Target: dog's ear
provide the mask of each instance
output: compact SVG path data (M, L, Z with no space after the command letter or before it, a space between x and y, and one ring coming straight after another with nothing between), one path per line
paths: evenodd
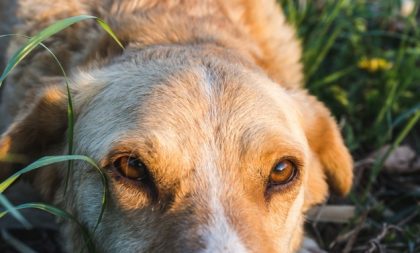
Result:
M46 88L33 97L29 98L33 101L23 107L12 123L0 139L0 165L2 168L0 175L3 178L12 172L12 165L6 162L8 157L23 157L24 163L29 163L46 154L52 145L65 141L65 134L67 127L67 96L64 87L54 85Z
M326 192L325 176L331 189L336 193L342 196L346 195L351 190L353 175L353 165L351 156L343 141L341 134L335 121L326 107L313 96L309 95L303 91L299 91L294 94L298 102L301 109L301 118L306 136L311 150L311 154L310 163L308 167L308 192L307 194L313 204L321 202L325 198Z

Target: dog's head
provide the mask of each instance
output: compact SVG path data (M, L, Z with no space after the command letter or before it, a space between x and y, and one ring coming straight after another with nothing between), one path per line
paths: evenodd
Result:
M344 145L336 124L325 107L313 97L300 90L287 90L270 80L265 74L226 52L200 48L185 49L173 47L156 47L138 53L128 52L118 60L103 68L76 74L73 95L76 116L74 130L75 153L89 156L98 162L108 178L110 194L104 217L94 235L97 246L103 252L291 252L298 248L302 237L304 214L309 207L323 201L328 191L327 183L339 194L346 194L352 185L351 157ZM55 150L66 151L66 118L67 98L61 83L43 90L33 104L20 115L2 138L0 149L2 153L26 153L35 158ZM100 212L102 189L100 175L83 162L75 162L67 195L62 199L66 164L58 168L47 168L38 174L36 180L44 192L77 216L83 224L92 229ZM66 232L73 244L70 250L77 250L79 232L69 224Z

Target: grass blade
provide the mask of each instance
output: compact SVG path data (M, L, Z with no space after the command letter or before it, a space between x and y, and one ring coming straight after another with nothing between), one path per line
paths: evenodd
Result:
M55 34L76 23L84 20L91 19L95 19L102 28L123 48L122 44L108 25L102 20L94 16L86 15L80 15L60 20L56 22L44 29L35 36L30 39L16 52L13 55L7 64L0 78L0 87L7 76L27 55L43 41L47 39Z
M45 48L53 58L54 59L63 75L65 81L68 100L67 109L67 115L68 127L67 131L68 149L68 155L72 155L73 153L73 149L74 117L72 98L70 88L70 83L67 75L61 63L58 59L56 55L45 45L41 42L38 44ZM72 165L72 161L69 161L68 166L67 174L65 183L65 187L64 191L65 193L67 188L69 175ZM6 35L1 35L0 38L5 37L13 36L17 36L24 37L30 40L32 38L24 35L16 34L8 34ZM103 20L102 23L104 23Z
M68 99L67 117L68 119L68 148L69 156L51 157L46 157L42 158L16 173L0 184L0 192L2 192L6 189L18 178L23 174L38 168L58 162L64 161L68 161L68 171L66 179L65 192L67 188L69 175L73 160L83 160L91 164L100 172L103 185L103 194L101 211L96 225L94 229L96 229L102 218L104 212L107 195L107 184L106 177L93 160L87 157L77 156L70 157L73 152L73 133L74 117L72 99L67 76L63 67L58 59L51 50L42 43L46 39L68 27L78 22L88 19L95 19L100 26L114 39L121 48L124 48L122 44L109 26L102 20L96 17L87 15L81 15L60 20L49 26L36 35L28 40L11 58L8 62L0 78L0 87L7 76L31 51L39 45L43 46L52 56L58 65L63 74L66 84Z
M115 34L106 22L94 16L86 15L81 15L60 20L49 26L40 32L35 36L29 39L10 59L0 78L0 87L7 76L31 51L39 45L42 45L52 56L58 65L65 79L68 98L67 114L68 126L67 136L68 140L68 154L73 155L73 135L74 117L73 106L68 78L62 65L56 56L49 48L41 43L53 35L78 22L89 19L95 19L100 26L112 37L121 48L125 48L124 47ZM67 176L66 175L64 194L67 190L69 174L72 166L72 161L69 161L68 165ZM3 38L10 35L4 35Z
M368 184L364 192L363 197L364 202L367 198L373 183L379 174L382 168L384 163L393 150L401 144L401 143L406 137L417 123L420 119L420 110L418 110L411 118L404 128L399 134L395 140L382 157L378 158L375 162L372 169L369 179Z
M342 27L341 26L337 26L331 34L332 35L329 35L327 40L322 42L322 47L318 48L317 53L317 55L313 57L312 62L307 72L307 81L308 79L309 81L312 76L318 69L321 64L324 60L327 54L330 50L336 41L341 32Z
M4 195L0 193L0 203L5 207L6 211L11 213L24 227L28 229L32 228L31 224L27 221L17 209Z
M6 242L8 244L14 248L17 252L24 253L37 253L25 244L16 238L11 235L6 229L2 229L1 231L1 235Z
M405 120L411 116L419 111L420 111L420 103L419 103L414 106L414 107L410 109L398 116L392 124L393 129Z
M0 184L0 193L2 193L14 182L18 179L21 175L42 167L56 163L71 160L83 160L89 163L95 167L99 169L93 160L88 157L84 156L76 155L68 155L64 156L53 156L45 157L41 158L24 168L18 171L11 176Z
M76 218L64 210L61 209L54 206L42 203L27 203L19 205L14 208L18 210L27 209L36 209L44 211L52 214L58 217L74 222L79 228L85 241L87 247L90 253L91 252L95 252L94 246L92 242L92 240L88 232L82 224L80 224ZM4 217L5 215L9 213L9 211L5 210L7 211L0 212L0 218Z
M108 192L107 180L105 175L103 172L95 162L94 160L86 156L80 155L64 155L62 156L49 156L41 158L24 168L18 171L11 176L5 180L0 184L0 193L4 192L6 189L22 175L31 171L38 169L42 167L61 162L78 160L87 162L97 170L100 174L103 187L103 193L101 203L102 204L100 213L98 217L97 222L95 225L94 230L95 231L99 224L102 219L106 204Z
M119 40L115 34L106 22L101 19L97 18L96 20L99 25L109 34L122 49L124 49L124 47L122 43Z

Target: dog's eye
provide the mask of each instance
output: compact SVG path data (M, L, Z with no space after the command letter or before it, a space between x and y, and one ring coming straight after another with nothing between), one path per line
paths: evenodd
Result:
M292 180L293 180L296 175L297 171L297 169L294 163L288 160L283 160L279 162L273 167L273 168L270 174L269 180L271 185L282 185L286 184Z
M114 167L121 176L125 177L132 180L140 181L146 178L147 176L147 168L145 164L138 159L134 157L128 156L122 156L124 157L120 157L113 162Z

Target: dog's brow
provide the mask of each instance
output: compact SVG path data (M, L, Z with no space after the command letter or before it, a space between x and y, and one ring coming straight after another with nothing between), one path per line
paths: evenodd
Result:
M303 143L299 141L293 136L283 129L272 128L264 127L253 127L247 129L242 135L240 140L241 154L246 155L249 153L258 153L273 152L277 150L282 151L285 156L293 156L302 159L305 157L305 148Z
M120 154L128 154L141 157L143 159L152 159L155 155L157 151L155 148L156 146L155 142L150 139L146 138L142 139L136 138L136 141L130 140L123 140L121 141L117 144L111 147L110 151L108 153L107 158L110 158L116 156Z

